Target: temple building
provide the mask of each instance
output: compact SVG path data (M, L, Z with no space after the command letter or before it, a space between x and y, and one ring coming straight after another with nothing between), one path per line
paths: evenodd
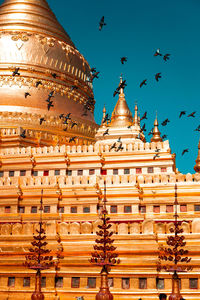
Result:
M101 197L106 183L107 206L120 262L117 266L113 267L109 276L109 286L115 300L157 299L160 293L170 294L172 282L170 273L157 271L158 249L166 240L174 221L174 208L175 184L177 188L178 208L179 219L184 220L182 225L193 270L179 275L181 292L184 298L193 300L200 299L200 201L200 142L193 174L181 174L176 167L175 154L171 153L169 141L161 138L158 119L156 115L150 143L146 141L145 135L141 130L138 105L131 113L127 104L123 87L120 89L118 99L110 120L106 119L106 108L103 109L101 126L96 124L93 116L95 104L89 64L76 48L68 35L59 23L45 0L5 0L0 8L0 206L0 300L29 300L35 288L35 271L25 268L24 261L40 218L40 197L43 189L44 217L48 246L55 253L57 246L57 234L59 234L64 248L62 260L57 274L53 267L42 272L42 289L46 300L56 299L57 294L61 300L71 300L83 295L85 300L94 300L100 285L100 268L90 264L89 260L96 237L101 211ZM66 114L71 114L69 118L65 118ZM47 107L50 102L53 106Z

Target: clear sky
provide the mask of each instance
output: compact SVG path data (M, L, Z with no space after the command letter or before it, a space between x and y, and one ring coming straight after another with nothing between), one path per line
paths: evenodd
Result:
M161 133L168 136L172 152L176 154L176 161L179 171L185 173L194 173L193 167L197 156L197 147L200 136L199 132L193 131L200 123L200 0L194 0L103 0L78 0L74 1L62 0L47 0L50 6L78 49L84 56L92 67L96 67L100 74L100 78L94 80L94 93L96 101L95 118L97 124L101 122L103 105L105 104L107 111L111 114L118 97L113 98L113 92L118 85L121 72L128 83L125 90L126 98L129 107L133 113L135 100L137 101L141 115L147 110L148 119L145 124L148 130L152 128L157 110L159 123L168 118L171 122L165 127L159 126ZM160 57L153 57L154 52L159 47L162 54L171 53L170 60L166 62ZM179 120L179 110L186 110L188 114L196 110L196 118L189 118L184 116ZM106 25L100 33L98 29L98 22L102 16L105 16ZM154 74L161 71L162 77L159 83L155 81ZM128 62L123 65L119 62L122 56L128 57ZM139 87L140 82L144 79L148 79L147 86ZM182 156L181 151L189 147L189 152ZM146 132L146 140L150 139Z

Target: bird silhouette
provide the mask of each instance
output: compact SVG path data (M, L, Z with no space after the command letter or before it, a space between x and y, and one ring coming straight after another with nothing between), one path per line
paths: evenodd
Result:
M140 120L141 121L145 119L147 119L147 113L146 111Z
M146 124L144 124L140 130L140 132L142 132L146 131Z
M108 135L109 135L109 129L105 129L107 130L103 133L103 136Z
M170 54L165 54L163 57L164 61L170 60L169 59Z
M60 120L61 119L64 118L64 114L63 113L59 115Z
M73 122L71 126L71 129L75 126L79 125L75 122Z
M104 21L105 19L103 15L99 23L99 31L101 31L103 27L103 26L107 25Z
M121 138L120 136L117 140L117 143L122 143Z
M131 129L132 125L130 125L126 128Z
M90 82L94 82L93 81L96 77L98 80L99 76L98 76L100 72L97 72L93 73L90 77Z
M70 118L71 114L72 113L68 113L65 117L66 120L71 120L71 116Z
M180 118L187 113L186 112L186 111L181 111L179 115L179 119Z
M158 82L161 77L162 79L161 73L156 73L155 76L156 81Z
M18 67L19 68L14 68L16 69L12 72L12 76L16 76L16 75L20 76L20 73L19 72L20 68Z
M147 79L143 80L140 84L140 89L143 85L147 85Z
M106 123L105 122L110 120L109 117L108 113L107 113L102 121L102 123Z
M69 140L69 143L73 142L74 140L75 142L76 136L73 136L75 137L71 137Z
M161 124L163 126L165 126L170 122L169 119L165 119Z
M127 57L121 57L121 59L120 59L122 64L124 64L124 62L127 62Z
M115 141L111 146L109 150L110 151L113 149L115 149L117 144Z
M121 142L120 145L117 147L116 152L123 150L125 148L121 145L123 144Z
M156 153L153 158L154 161L155 159L160 157L159 154L160 153Z
M38 85L42 85L42 82L41 81L37 81L36 84L36 88L40 86Z
M198 125L198 127L193 131L197 131L200 132L200 125Z
M119 91L117 90L115 90L113 94L113 98L114 97L118 94L119 94Z
M48 102L47 106L48 110L49 111L51 107L54 107L53 102L54 101L48 101Z
M162 56L161 52L160 54L160 49L159 50L158 48L154 54L155 58L157 56Z
M26 138L26 130L23 130L21 134L20 133L20 137L25 138Z
M166 139L167 137L167 135L163 135L162 138L162 139Z
M189 152L189 151L188 147L186 150L185 148L182 152L182 157L185 153Z
M92 68L91 68L90 72L91 70L91 73L95 73L96 71L96 67Z
M193 112L192 113L187 116L189 117L195 117L196 112L197 111Z
M28 96L32 96L31 95L29 92L25 92L24 96L25 96L26 99Z
M120 90L121 89L125 89L126 85L127 87L126 80L123 80L119 85L118 89Z
M46 121L44 117L43 117L41 118L40 119L40 124L41 126L43 122Z
M57 74L55 73L51 73L52 77L56 79L57 78Z

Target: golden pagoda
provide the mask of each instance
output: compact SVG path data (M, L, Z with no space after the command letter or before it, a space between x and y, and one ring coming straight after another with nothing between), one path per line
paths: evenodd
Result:
M148 300L157 299L160 293L170 295L172 287L172 279L170 274L164 271L157 273L157 264L160 245L164 244L174 224L174 189L176 184L178 190L177 201L177 211L189 253L191 270L180 275L180 290L183 298L193 300L200 299L199 251L200 243L200 155L199 148L194 174L182 174L176 169L175 155L171 151L169 141L161 139L156 116L151 142L146 141L145 136L140 124L139 107L135 105L134 114L129 110L123 87L119 91L119 98L109 121L104 107L102 122L100 126L95 123L93 114L95 104L92 86L90 66L76 48L68 35L59 23L45 0L5 0L0 7L0 184L0 300L29 300L35 289L35 271L25 267L24 263L40 219L40 196L43 189L43 220L48 248L56 262L58 236L62 243L62 259L56 269L41 270L41 288L46 300L71 300L75 299L94 300L99 290L101 277L99 273L99 267L89 262L100 223L103 188L106 183L106 207L113 234L114 245L120 258L120 263L110 270L108 278L109 289L115 300ZM48 111L49 97L51 104Z

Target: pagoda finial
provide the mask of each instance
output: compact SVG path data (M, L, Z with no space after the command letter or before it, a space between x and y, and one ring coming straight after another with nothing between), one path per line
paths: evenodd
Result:
M137 101L135 101L135 107L134 112L135 110L134 118L134 122L133 120L134 125L139 125L140 121L138 114L138 108Z
M153 137L152 135L151 142L161 142L163 141L161 137L161 134L158 128L159 122L158 124L157 112L156 110L156 118L154 122Z
M111 121L110 126L117 127L126 127L130 125L131 125L133 120L131 111L130 111L125 98L124 91L124 87L126 86L125 79L124 81L121 74L120 78L120 82L119 86L120 86L119 94L119 98L113 112L111 117Z
M199 139L198 148L198 155L196 161L196 165L194 167L194 171L195 169L196 173L200 173L200 141Z
M106 110L105 105L104 103L103 113L102 122L101 120L101 125L105 125L105 124Z

